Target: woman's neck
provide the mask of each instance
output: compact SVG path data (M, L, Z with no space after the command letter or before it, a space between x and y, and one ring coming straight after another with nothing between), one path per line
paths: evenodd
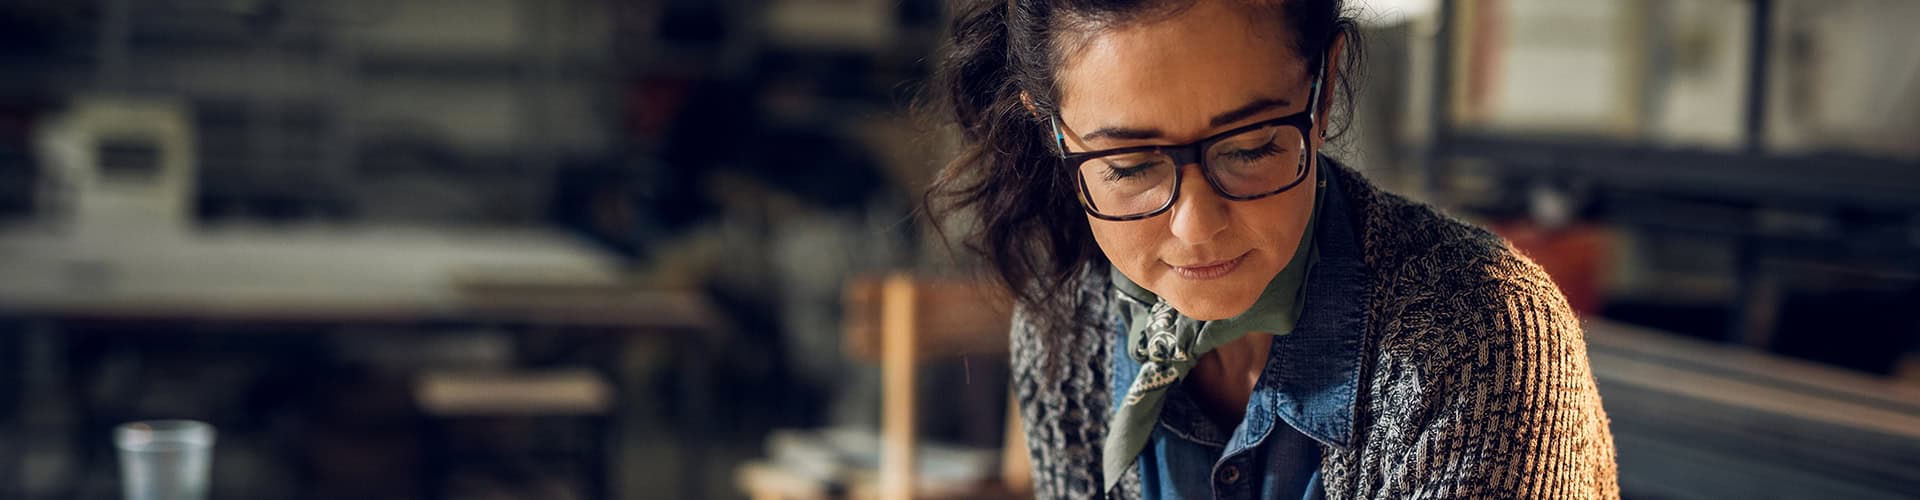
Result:
M1255 332L1217 348L1203 356L1188 377L1193 397L1208 416L1230 430L1243 418L1248 401L1268 358L1273 335Z

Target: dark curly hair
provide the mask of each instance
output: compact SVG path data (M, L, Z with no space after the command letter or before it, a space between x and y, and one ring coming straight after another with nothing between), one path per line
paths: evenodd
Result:
M957 126L962 138L961 150L928 187L925 209L932 215L957 211L971 218L974 225L962 242L966 249L985 259L993 274L1038 321L1053 327L1075 322L1078 280L1087 264L1104 262L1077 201L1072 173L1058 166L1046 122L1026 107L1024 94L1043 117L1057 109L1056 69L1073 46L1098 31L1175 15L1199 0L960 0L954 7L949 37L938 62L934 83L941 119ZM1351 101L1351 75L1361 58L1357 22L1344 9L1344 0L1223 0L1241 2L1247 7L1286 22L1296 54L1324 54L1339 34L1347 37L1338 85L1340 99Z

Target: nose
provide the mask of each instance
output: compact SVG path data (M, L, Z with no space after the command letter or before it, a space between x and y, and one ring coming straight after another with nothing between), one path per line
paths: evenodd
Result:
M1228 201L1217 194L1208 183L1197 164L1189 164L1180 166L1181 186L1177 202L1170 210L1170 224L1173 235L1187 244L1194 245L1210 242L1228 226Z

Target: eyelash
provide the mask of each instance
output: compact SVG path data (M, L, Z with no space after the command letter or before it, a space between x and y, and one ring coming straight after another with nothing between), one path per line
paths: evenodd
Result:
M1255 148L1235 150L1227 152L1225 156L1238 161L1249 161L1256 160L1277 154L1282 150L1275 142L1269 142ZM1151 165L1142 165L1133 167L1120 167L1108 166L1103 174L1103 179L1110 182L1122 180L1138 176L1151 167Z
M1282 149L1274 142L1267 142L1267 143L1257 147L1249 149L1234 150L1226 153L1226 156L1236 160L1245 161L1252 161L1279 153Z
M1133 167L1120 167L1108 166L1103 175L1104 180L1111 182L1134 177L1141 175L1153 165L1147 164Z

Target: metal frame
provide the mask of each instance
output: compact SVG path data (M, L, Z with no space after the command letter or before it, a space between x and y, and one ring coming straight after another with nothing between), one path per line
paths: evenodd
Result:
M1690 200L1711 200L1743 207L1788 205L1899 214L1920 210L1920 161L1831 153L1785 155L1766 152L1765 135L1769 121L1767 102L1772 55L1772 30L1776 7L1774 0L1751 0L1749 67L1745 83L1744 149L1736 151L1676 148L1584 137L1517 137L1488 132L1462 132L1451 126L1455 28L1461 0L1441 0L1437 15L1439 26L1433 47L1428 124L1431 135L1422 161L1423 187L1438 200L1446 201L1444 179L1454 160L1480 161L1506 176L1576 180L1592 184L1602 196L1612 193ZM1715 231L1693 228L1712 238L1734 238L1736 287L1751 289L1766 255L1789 254L1805 256L1821 243L1762 233L1749 228ZM1725 342L1758 342L1748 333L1750 312L1760 298L1744 292L1733 300ZM1912 247L1879 249L1852 248L1829 256L1919 254ZM1690 230L1628 216L1619 222L1668 230Z

